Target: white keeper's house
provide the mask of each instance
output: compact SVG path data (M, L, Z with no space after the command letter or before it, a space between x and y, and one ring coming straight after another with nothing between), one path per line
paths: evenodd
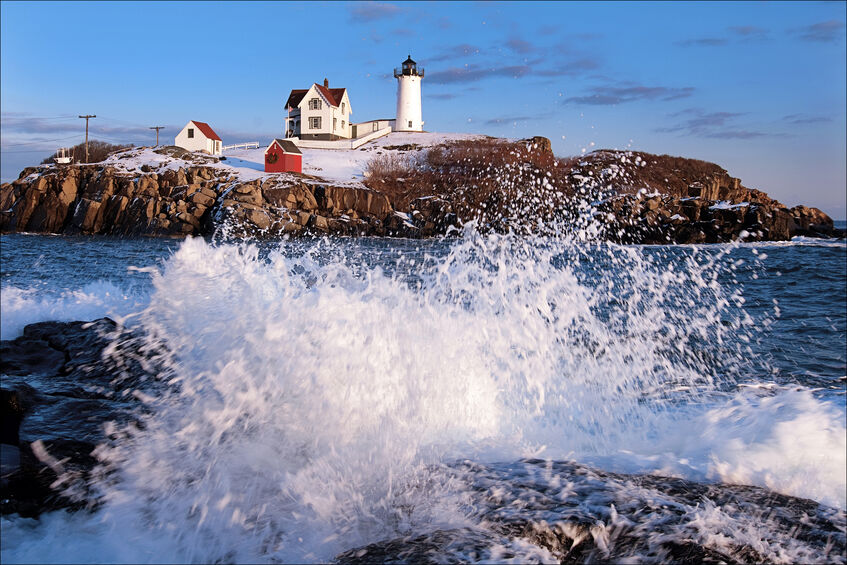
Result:
M192 120L188 122L184 128L179 132L175 138L175 145L190 151L204 151L212 155L220 155L222 152L222 140L207 123Z
M329 81L325 78L323 86L315 83L308 89L301 89L291 90L286 106L287 111L286 124L286 137L297 137L303 140L328 140L349 139L353 137L350 116L352 112L348 95L346 88L329 88Z

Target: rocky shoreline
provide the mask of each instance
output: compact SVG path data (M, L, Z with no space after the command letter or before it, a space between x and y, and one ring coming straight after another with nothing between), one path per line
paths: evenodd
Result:
M534 138L502 146L521 156L517 167L504 166L485 193L475 193L479 179L469 172L430 178L432 166L404 172L404 178L392 179L412 185L417 174L424 191L432 190L398 207L376 181L357 186L337 186L318 177L291 173L264 175L248 180L216 158L171 147L154 150L168 160L151 166L122 167L122 160L134 157L133 149L116 154L99 164L34 167L25 169L14 182L0 185L0 232L176 237L219 234L235 238L314 234L356 235L417 238L442 235L470 220L477 220L482 227L500 231L527 226L531 232L537 224L563 218L592 217L601 227L598 238L623 243L713 243L737 240L787 240L795 236L845 237L824 212L803 206L789 208L760 191L746 188L719 166L694 160L634 152L598 151L579 159L555 160L546 138ZM512 208L521 210L516 220ZM457 167L440 165L443 170Z

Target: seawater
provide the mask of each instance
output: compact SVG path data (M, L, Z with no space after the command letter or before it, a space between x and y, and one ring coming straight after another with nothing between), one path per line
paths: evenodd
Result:
M143 429L124 430L126 440L101 448L100 458L116 472L98 486L104 505L94 513L52 513L36 521L3 517L2 561L21 561L328 561L338 553L373 542L448 528L479 528L462 487L432 470L458 460L497 465L525 458L572 461L612 472L652 473L701 481L756 485L844 509L847 505L847 432L845 428L845 348L847 344L847 247L843 240L696 246L620 246L512 236L483 236L468 228L459 240L321 239L250 243L9 235L2 237L2 339L14 339L28 323L46 320L88 320L107 315L143 332L149 341L167 346L170 392L147 400L151 414Z

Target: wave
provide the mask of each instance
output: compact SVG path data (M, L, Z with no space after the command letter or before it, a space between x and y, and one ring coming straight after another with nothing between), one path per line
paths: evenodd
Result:
M149 295L137 290L129 290L115 283L101 280L87 284L77 289L53 289L46 292L43 288L35 287L22 288L14 285L4 285L0 294L0 308L2 312L0 319L0 339L9 340L19 336L26 325L43 321L64 321L91 320L106 316L118 318L140 310L148 303Z
M469 229L443 253L416 252L363 266L354 252L326 240L294 254L285 244L267 252L254 245L216 245L190 238L152 276L152 294L134 320L152 342L166 345L171 393L147 399L151 414L142 427L124 430L126 438L97 452L110 474L98 485L103 507L91 518L50 517L3 557L25 559L34 545L82 530L78 551L83 555L105 535L120 537L123 545L107 544L106 560L255 561L326 561L346 549L424 528L466 526L469 515L455 484L432 482L431 466L458 460L493 462L531 457L577 461L612 470L751 484L845 508L847 463L844 403L818 398L808 390L770 385L768 363L754 356L750 345L772 320L746 312L741 287L717 281L733 274L732 245L707 254L696 248L650 252L630 246L600 245L590 249L553 240L479 235ZM32 527L22 520L14 526L23 532ZM102 301L104 288L88 290Z

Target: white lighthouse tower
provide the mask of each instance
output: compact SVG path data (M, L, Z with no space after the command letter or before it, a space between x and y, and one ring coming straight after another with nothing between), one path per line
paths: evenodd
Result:
M398 79L397 103L395 131L422 131L423 126L421 100L421 81L424 76L424 69L418 69L415 62L410 56L403 62L401 69L394 69L394 77Z

